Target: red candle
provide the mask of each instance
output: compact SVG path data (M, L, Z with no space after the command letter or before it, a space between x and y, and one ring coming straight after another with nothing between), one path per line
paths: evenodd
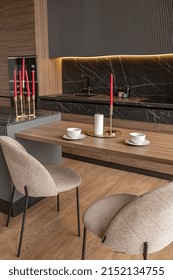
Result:
M27 70L25 71L26 79L27 92L27 96L30 97L30 90L29 83L28 74Z
M16 69L14 69L14 97L17 97L17 87L16 74Z
M35 96L35 72L36 71L32 70L32 96Z
M25 79L25 58L22 58L22 81L26 80Z
M22 77L21 70L19 70L19 91L21 97L22 95Z
M114 105L113 104L113 75L111 72L110 79L110 106Z

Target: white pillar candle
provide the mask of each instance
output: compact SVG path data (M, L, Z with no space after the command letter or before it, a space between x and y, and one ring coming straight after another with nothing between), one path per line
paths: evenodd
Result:
M95 114L94 117L94 134L97 135L103 135L104 125L104 115L102 114Z

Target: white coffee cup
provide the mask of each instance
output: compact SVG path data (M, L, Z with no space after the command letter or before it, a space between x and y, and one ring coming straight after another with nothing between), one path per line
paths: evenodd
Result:
M67 136L71 138L78 138L80 136L81 132L81 128L75 128L71 127L73 128L67 128L66 133L67 131Z
M130 133L130 139L132 142L136 144L140 144L144 142L146 137L147 136L143 133L134 132Z

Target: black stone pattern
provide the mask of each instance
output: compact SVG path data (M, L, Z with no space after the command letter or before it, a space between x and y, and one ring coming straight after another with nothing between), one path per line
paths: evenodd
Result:
M62 96L54 95L50 96L40 97L39 108L44 109L54 110L66 113L70 113L88 115L93 115L96 113L101 113L108 117L109 115L109 87L110 73L114 74L114 104L113 117L119 119L137 120L147 122L169 124L173 124L173 55L164 55L160 56L138 56L126 57L120 56L114 57L80 58L63 59L63 92ZM82 92L82 88L86 86L86 80L80 76L84 74L90 77L90 85L93 93L96 93L96 96L90 97L73 96L77 92ZM126 86L130 86L130 98L117 98L118 91L122 91Z
M28 121L32 120L32 118L30 119L22 120L18 121L16 120L15 109L10 107L0 107L0 126L4 126L4 127L19 123L23 122L27 120ZM39 118L52 116L57 114L58 113L54 111L42 110L36 110L36 117Z

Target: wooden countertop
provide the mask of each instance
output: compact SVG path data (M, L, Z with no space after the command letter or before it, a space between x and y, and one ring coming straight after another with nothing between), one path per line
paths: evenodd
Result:
M123 128L119 127L118 129L122 134L116 138L104 138L92 137L87 135L84 139L75 141L70 140L66 140L62 137L66 132L66 127L81 127L83 133L90 130L93 130L93 125L91 124L65 121L61 121L30 129L16 133L16 136L23 139L27 139L42 142L62 145L63 151L67 153L84 157L94 159L136 168L136 170L141 169L173 175L173 134L169 133L165 133L143 130L143 127L135 131L145 132L147 136L146 139L150 140L150 144L145 146L132 146L125 143L125 140L129 138L129 133L133 131L133 127L129 128Z

